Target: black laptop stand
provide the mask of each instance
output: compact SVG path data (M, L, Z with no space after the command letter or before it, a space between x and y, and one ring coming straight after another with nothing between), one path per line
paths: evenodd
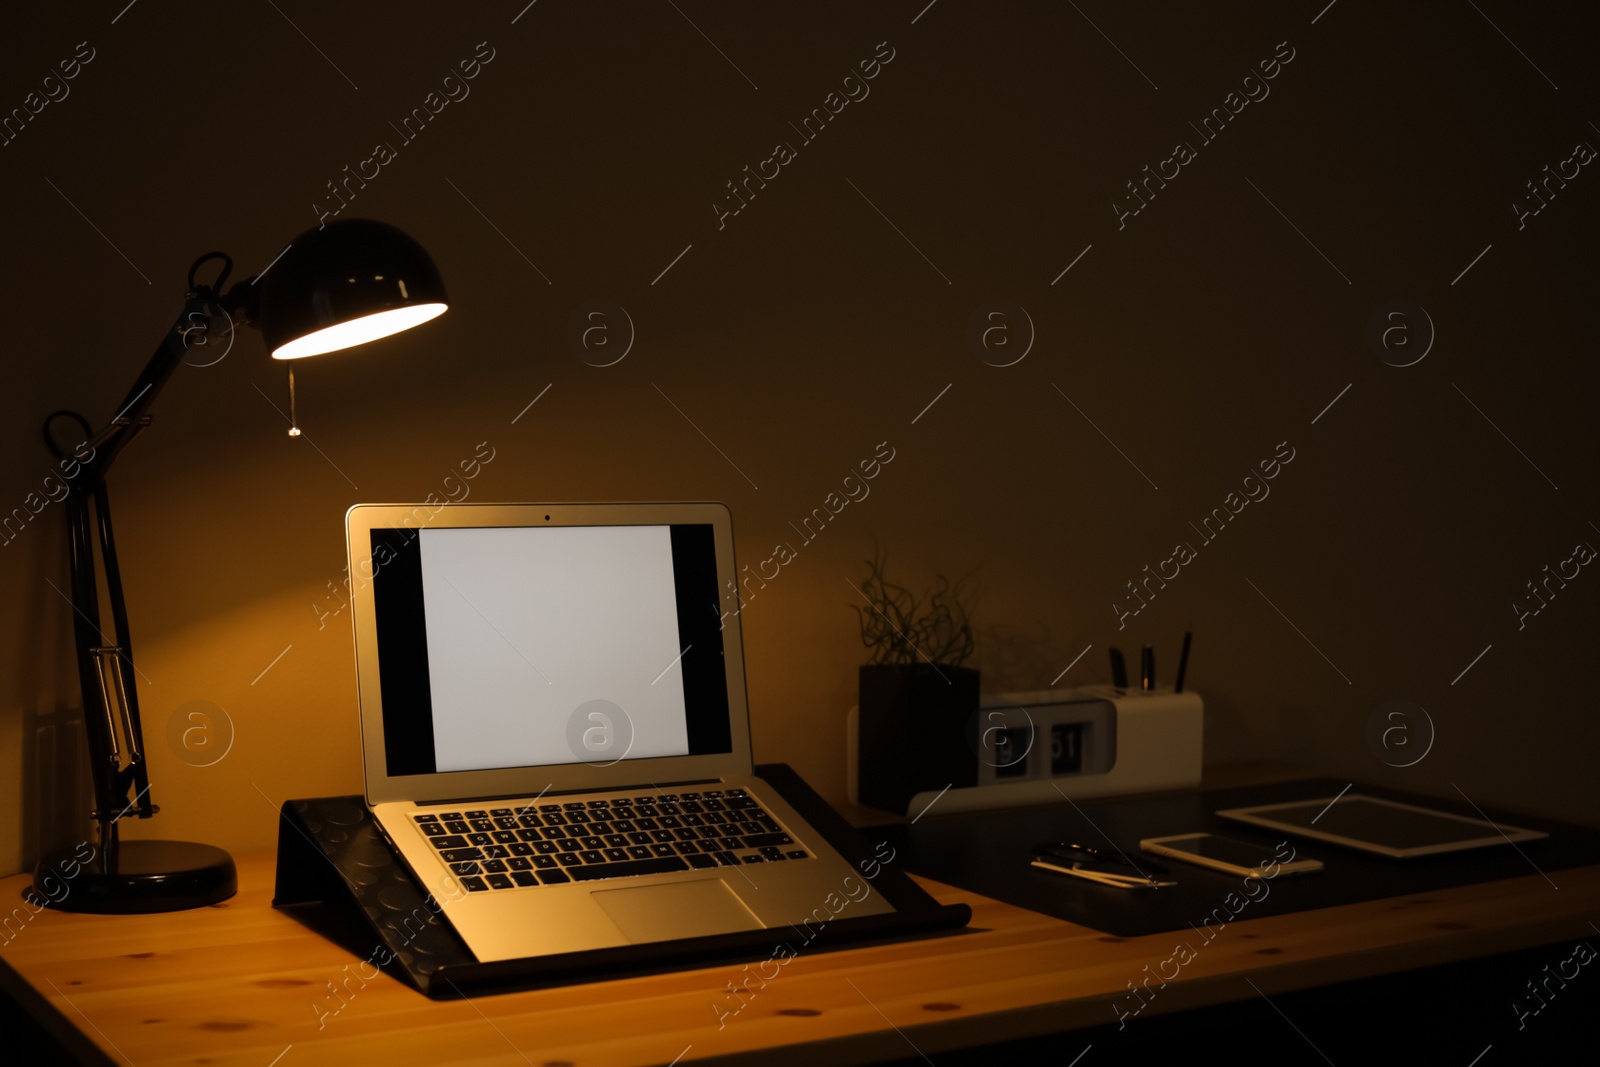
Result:
M754 771L797 810L895 910L888 913L852 917L843 906L836 915L824 908L817 922L781 929L766 929L504 961L479 962L436 909L435 903L386 843L360 795L286 801L281 809L274 906L297 914L303 921L361 957L369 979L377 969L387 970L433 998L606 979L735 959L768 958L784 947L797 953L966 926L972 914L966 905L940 905L843 820L785 764L765 764Z

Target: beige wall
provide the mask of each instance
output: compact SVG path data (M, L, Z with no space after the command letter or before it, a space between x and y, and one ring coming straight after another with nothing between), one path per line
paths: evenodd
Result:
M0 49L0 105L13 107L84 39L96 56L0 155L6 272L1 504L20 504L49 470L36 425L57 406L106 419L178 308L188 262L219 246L253 274L315 218L310 203L483 40L496 57L357 197L348 213L399 224L432 250L454 298L442 320L377 347L302 367L300 441L284 436L281 373L249 332L222 363L178 374L112 478L159 818L130 832L269 849L282 799L361 790L352 653L346 619L316 613L343 569L342 514L351 503L421 499L484 440L496 455L473 485L473 500L719 499L732 507L742 559L757 560L882 440L896 448L894 463L749 605L744 617L756 758L791 762L829 798L843 798L842 723L862 655L849 602L875 538L907 582L973 570L983 590L978 658L986 690L1042 688L1091 643L1062 684L1103 680L1105 645L1154 643L1168 673L1186 625L1197 633L1189 683L1207 698L1209 761L1280 757L1394 787L1588 821L1600 819L1591 679L1600 583L1585 570L1520 632L1510 604L1528 580L1597 532L1592 311L1600 179L1582 171L1519 231L1510 206L1524 181L1600 136L1578 107L1594 97L1593 29L1570 8L1496 15L1536 68L1469 7L1405 13L1260 4L1203 15L1080 4L1123 53L1068 5L967 5L910 5L684 6L715 48L669 6L514 10L281 5L339 71L270 7L214 7L215 29L151 4L110 21L75 9L12 15ZM0 872L23 868L42 845L79 833L68 606L59 504L0 550ZM1296 458L1122 633L1110 603L1283 440ZM740 214L718 221L710 203L883 40L895 58ZM1283 40L1295 58L1120 231L1112 201ZM1427 359L1403 370L1379 363L1363 338L1372 310L1397 297L1425 306L1439 335ZM627 307L639 339L622 363L595 369L568 351L567 316L595 297ZM1438 740L1415 768L1388 769L1365 740L1372 710L1398 696L1428 709ZM967 345L968 317L991 299L1026 307L1038 340L1015 367L986 366ZM235 735L226 757L207 768L182 762L167 731L192 700L222 707Z

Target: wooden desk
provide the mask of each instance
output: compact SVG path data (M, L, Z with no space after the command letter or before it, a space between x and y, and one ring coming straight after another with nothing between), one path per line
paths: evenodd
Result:
M450 1002L433 1002L385 975L360 983L360 959L271 908L273 866L269 856L240 860L241 892L222 906L165 915L110 917L47 912L6 930L1 951L12 993L87 1035L114 1063L297 1066L307 1064L572 1064L584 1067L760 1057L762 1062L841 1065L908 1056L1117 1022L1112 1002L1127 1002L1127 984L1172 955L1179 933L1120 939L934 883L923 883L940 901L969 903L975 914L969 931L933 939L798 956L719 1027L713 1004L731 1005L724 984L743 979L738 965ZM1150 1001L1140 1018L1255 996L1244 976L1266 995L1591 936L1600 894L1600 865L1557 872L1559 893L1539 874L1480 885L1231 924ZM29 880L20 875L0 881L0 899L14 905Z

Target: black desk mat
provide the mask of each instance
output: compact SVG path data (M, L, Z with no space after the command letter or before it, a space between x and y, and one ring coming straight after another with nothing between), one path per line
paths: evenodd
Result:
M1441 856L1394 860L1307 838L1287 838L1300 856L1322 860L1326 870L1312 875L1280 876L1245 896L1243 878L1137 852L1142 838L1206 831L1261 844L1266 857L1285 834L1216 817L1217 809L1336 796L1349 782L1330 779L1310 779L1233 789L1144 795L939 817L929 814L916 823L864 829L867 836L891 843L903 867L922 876L1114 935L1128 937L1192 928L1212 917L1212 924L1277 915L1522 876L1544 875L1558 888L1562 869L1600 863L1600 830L1484 809L1490 821L1549 832L1546 839ZM1135 859L1141 856L1162 863L1179 886L1154 890L1121 890L1030 867L1032 844L1060 840L1110 851L1112 841ZM1349 793L1363 793L1477 818L1472 806L1356 784Z

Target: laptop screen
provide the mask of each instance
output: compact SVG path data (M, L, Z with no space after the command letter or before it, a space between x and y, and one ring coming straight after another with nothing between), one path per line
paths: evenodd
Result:
M709 524L512 527L372 528L373 589L387 772L396 776L726 753L732 750L713 529Z

